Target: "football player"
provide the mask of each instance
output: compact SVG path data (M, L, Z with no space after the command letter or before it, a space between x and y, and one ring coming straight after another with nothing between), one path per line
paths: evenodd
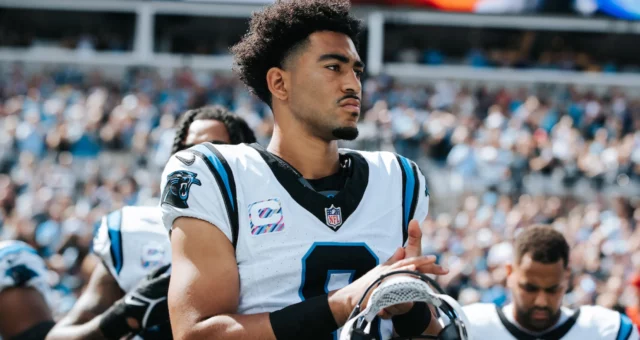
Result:
M506 266L508 275L507 283L512 295L512 302L504 307L483 303L473 304L462 307L470 322L470 331L476 338L503 340L517 339L522 340L551 339L576 340L638 340L638 332L626 315L598 306L583 306L574 310L561 306L567 288L570 274L569 262L570 254L569 246L563 235L550 226L539 225L526 228L515 238L513 263Z
M46 339L119 339L124 335L143 332L140 336L156 339L172 336L168 323L161 322L168 319L166 300L170 273L166 264L170 263L171 253L167 231L162 225L161 212L157 207L125 207L104 217L94 240L93 251L101 260L93 272L89 284L76 304L66 317L60 321L50 333ZM180 118L173 147L174 152L207 141L214 141L218 143L252 143L256 140L254 134L243 119L220 106L212 106L188 111Z
M49 304L51 289L47 279L47 271L45 262L32 247L21 241L1 241L0 246L0 338L20 340L33 339L43 339L54 324L52 313Z
M249 33L232 49L240 78L254 94L271 107L275 121L273 136L267 149L257 145L216 145L205 143L177 153L169 161L163 174L162 211L165 226L171 230L172 276L169 291L169 306L174 337L182 339L333 339L366 288L384 272L410 268L424 273L441 274L448 272L435 263L435 258L420 255L420 224L427 216L429 200L425 179L414 162L401 156L386 152L364 152L338 149L338 140L356 139L362 92L361 78L365 68L356 49L359 22L349 14L349 0L301 0L297 1L278 1L252 16ZM420 333L429 326L432 316L426 305L409 303L385 309L380 316L391 318L373 327L387 339L394 325L397 333L406 333L403 325Z

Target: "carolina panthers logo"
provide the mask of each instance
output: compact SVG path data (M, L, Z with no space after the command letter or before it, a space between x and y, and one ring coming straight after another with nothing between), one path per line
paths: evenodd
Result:
M166 185L163 191L162 198L163 196L162 202L169 204L177 208L184 209L188 208L187 200L188 200L190 188L194 184L200 186L202 182L197 178L197 173L181 170L180 171L176 171L168 175Z
M6 270L5 275L12 278L16 286L23 286L33 278L39 276L36 272L24 265L17 265Z

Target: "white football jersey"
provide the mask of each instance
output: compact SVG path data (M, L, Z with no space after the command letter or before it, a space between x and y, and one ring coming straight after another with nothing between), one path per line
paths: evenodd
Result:
M565 321L545 333L534 335L524 331L518 326L509 321L502 309L493 304L485 303L477 303L462 307L470 323L470 332L477 338L485 339L506 340L516 339L521 340L549 340L553 339L572 340L639 340L638 329L633 325L628 317L617 312L598 306L583 306L571 313Z
M159 207L146 207L128 206L104 216L101 224L94 239L93 248L94 253L100 258L125 293L132 289L154 269L171 262L171 250L168 233L162 224L162 215Z
M257 145L216 145L205 143L174 155L167 164L162 177L163 192L161 202L165 227L171 228L174 220L181 216L201 219L218 227L235 247L241 283L239 313L250 314L275 311L309 298L321 295L345 286L388 258L406 242L408 221L413 218L421 222L427 217L429 199L424 177L413 162L389 152L367 152L340 150L342 164L351 163L345 171L349 176L342 190L333 194L321 194L305 185L297 172L283 161ZM385 322L382 332L387 339L391 331L390 323Z
M0 241L0 293L5 289L17 287L32 287L38 290L43 296L48 303L51 303L51 288L48 281L48 271L44 261L31 246L21 241L13 241Z

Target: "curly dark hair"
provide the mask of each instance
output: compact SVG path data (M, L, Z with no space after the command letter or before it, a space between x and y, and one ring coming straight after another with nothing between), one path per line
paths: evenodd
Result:
M526 228L516 236L514 247L516 262L520 263L522 259L526 254L530 255L533 261L539 262L545 264L551 264L562 260L566 269L568 265L570 249L568 243L562 233L559 232L549 225L535 225Z
M189 128L192 123L197 120L218 120L224 124L229 134L231 144L250 143L255 143L256 139L255 135L244 119L229 111L225 108L219 105L207 106L191 110L185 112L179 120L175 137L172 149L172 154L190 147L185 144L185 139L188 133Z
M231 51L235 57L234 70L249 89L253 93L267 104L271 105L271 95L266 80L266 73L273 67L283 67L283 63L297 48L303 44L312 33L320 31L329 31L342 33L350 37L354 44L358 47L358 37L362 29L360 21L349 14L350 8L350 0L277 0L274 4L267 7L261 12L254 13L250 21L249 30L239 43L232 47Z

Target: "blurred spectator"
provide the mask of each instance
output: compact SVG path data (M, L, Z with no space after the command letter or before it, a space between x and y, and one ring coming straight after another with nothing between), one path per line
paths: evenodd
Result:
M631 320L636 326L640 327L640 274L635 274L630 281L630 284L634 290L634 304L628 305L625 311L628 316L629 316Z
M170 78L162 78L153 70L131 70L121 81L105 78L99 72L84 73L72 68L61 68L28 76L19 65L12 65L0 84L0 239L20 239L32 244L47 261L52 271L52 283L56 288L57 313L62 314L69 309L88 278L91 268L82 266L84 257L90 250L94 223L105 213L125 205L156 205L159 194L159 175L169 155L174 136L173 125L177 116L186 109L212 102L221 102L232 108L239 108L239 113L249 118L260 139L267 142L271 130L261 125L269 120L265 108L246 94L235 80L214 76L199 79L188 69L178 70Z
M573 87L500 88L443 81L421 85L403 85L387 76L365 79L360 138L342 145L361 149L394 151L416 160L426 175L433 200L429 219L424 226L424 253L434 253L453 270L451 274L443 278L452 294L465 302L484 301L502 304L510 299L502 284L505 278L504 263L511 258L510 242L519 229L531 223L550 223L562 230L572 243L572 286L566 302L573 306L583 303L596 303L634 313L635 286L626 284L633 273L640 272L640 257L633 251L640 248L640 201L637 197L640 187L640 101L623 90L613 88L603 92L581 91ZM248 121L262 144L268 143L274 125L269 108L248 94L235 78L180 69L167 76L152 69L132 69L116 80L95 72L82 72L70 67L28 75L18 66L11 66L0 82L0 239L21 239L34 246L50 265L60 315L70 308L92 269L83 258L90 250L94 223L107 212L125 205L157 205L160 172L169 156L176 116L192 107L213 103L225 105Z

